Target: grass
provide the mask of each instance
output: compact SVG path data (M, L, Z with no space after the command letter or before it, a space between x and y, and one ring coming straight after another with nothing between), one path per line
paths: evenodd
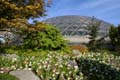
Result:
M4 73L0 73L0 80L20 80L14 76L13 76L9 74Z

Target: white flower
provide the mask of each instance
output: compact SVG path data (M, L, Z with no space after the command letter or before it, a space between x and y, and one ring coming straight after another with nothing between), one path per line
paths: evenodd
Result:
M72 65L68 64L68 68L69 67Z
M2 71L4 68L1 68Z
M28 65L26 63L25 67L28 68Z
M76 77L75 80L78 80L78 77Z
M4 71L0 71L0 73L4 73Z
M56 72L57 76L59 73L60 72Z
M55 65L56 66L58 66L57 62Z
M20 70L20 68L16 69L19 70Z
M53 77L55 77L55 74L52 74Z
M58 66L61 68L64 66L62 64Z
M54 73L56 70L53 70Z
M41 66L37 67L40 69L43 67Z
M17 58L13 58L12 61L13 62L17 61Z
M29 66L32 66L32 62L31 63L30 61Z
M37 68L36 70L37 74L39 71Z
M20 66L20 70L21 69L24 67Z
M47 64L47 61L45 61L44 64Z
M43 75L40 75L41 78L43 78Z
M32 68L28 68L28 70L32 70Z
M17 70L16 69L15 65L14 64L12 67L11 65L11 69Z
M50 65L48 64L47 68L50 69Z
M64 74L65 74L65 71L61 72Z
M46 58L46 61L49 61L49 58Z
M69 71L69 74L73 73L71 72L73 71Z
M79 69L78 68L78 66L74 66L75 70Z
M43 68L46 68L48 66L44 65L43 64Z
M67 80L70 80L69 76Z

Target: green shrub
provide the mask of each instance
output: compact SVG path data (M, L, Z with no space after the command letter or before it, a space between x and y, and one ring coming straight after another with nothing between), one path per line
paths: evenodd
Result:
M114 47L113 48L114 50L120 53L120 25L117 26L119 27L111 26L111 27L109 31L109 35L111 42L111 43Z
M1 53L5 53L5 49L8 47L4 44L0 44L0 51Z
M20 80L14 76L13 76L9 74L4 73L0 73L0 80Z
M115 69L116 68L112 68L110 67L112 66L101 63L98 62L100 61L96 61L85 59L80 58L79 60L76 60L79 67L79 69L84 75L85 76L87 77L87 80L120 80L120 72Z
M80 57L76 59L77 65L78 63L79 71L82 72L85 77L87 77L87 79L85 80L120 80L120 66L119 62L120 60L120 56L116 56L112 54L109 53L111 52L107 52L103 51L105 52L89 52L89 54L81 55L80 56Z
M54 26L46 24L44 27L45 28L37 31L28 32L25 38L24 39L24 45L23 43L24 46L23 47L27 49L32 49L37 50L35 49L50 50L60 50L66 48L66 41L64 40L63 39L61 34L60 33ZM38 26L39 26L39 24L35 25Z
M97 47L97 42L96 38L98 37L99 33L100 32L98 32L100 28L99 27L101 23L100 21L95 21L97 20L93 17L90 23L90 24L87 29L89 33L90 38L89 36L89 38L90 40L88 44L89 49L94 51Z

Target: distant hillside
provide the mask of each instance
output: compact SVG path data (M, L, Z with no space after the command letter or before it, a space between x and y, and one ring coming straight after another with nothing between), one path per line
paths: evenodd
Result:
M72 36L79 35L77 36L86 35L89 33L86 31L86 26L87 28L90 24L93 18L85 16L70 15L66 16L61 16L50 18L46 20L43 21L46 23L47 23L55 25L61 32L64 36ZM111 25L111 24L101 20L95 18L94 22L95 20L96 22L99 21L101 22L99 34L103 36L103 35L107 35L110 27Z

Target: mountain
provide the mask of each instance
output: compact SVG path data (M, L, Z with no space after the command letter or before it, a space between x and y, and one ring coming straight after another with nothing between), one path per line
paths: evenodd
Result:
M111 24L102 20L95 18L84 16L73 15L70 15L66 16L60 16L47 19L42 22L44 22L50 24L51 24L57 27L64 36L74 36L78 35L76 36L87 35L88 33L88 32L86 28L89 27L92 22L100 22L101 23L99 27L100 31L99 29L99 34L100 36L104 36L108 34L110 26L111 26ZM95 21L92 21L93 20Z

